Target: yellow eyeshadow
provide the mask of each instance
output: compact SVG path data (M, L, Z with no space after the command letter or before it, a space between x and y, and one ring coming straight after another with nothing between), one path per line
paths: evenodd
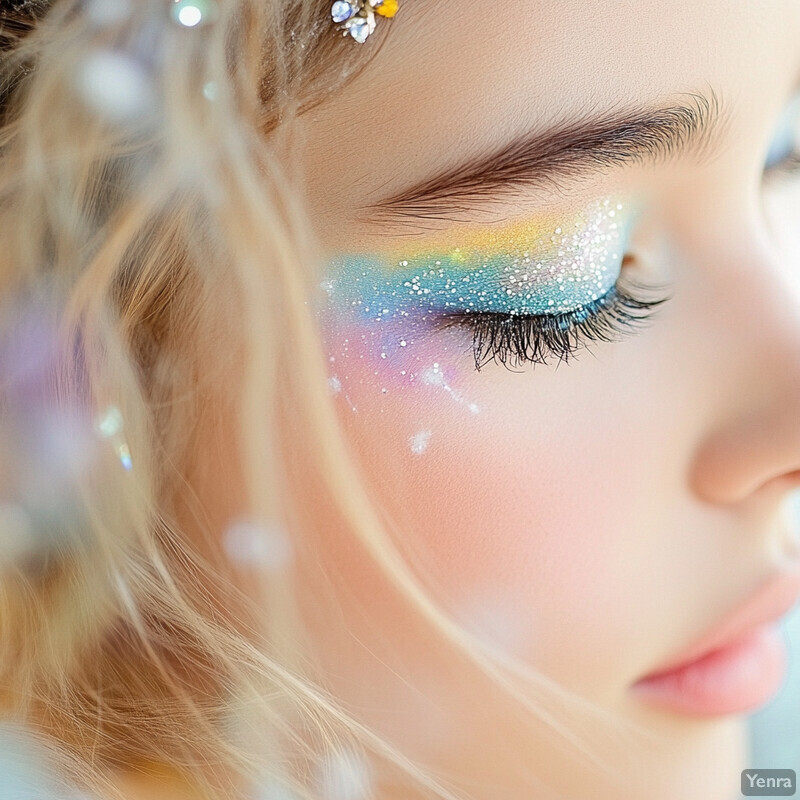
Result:
M440 255L455 263L466 263L477 255L484 254L489 255L504 252L522 252L528 250L549 250L553 244L550 237L557 237L564 229L555 219L539 216L535 218L500 226L463 228L426 236L422 239L416 239L412 245L396 246L381 253L381 258L386 260L388 266L403 267L402 261L414 261L436 255Z

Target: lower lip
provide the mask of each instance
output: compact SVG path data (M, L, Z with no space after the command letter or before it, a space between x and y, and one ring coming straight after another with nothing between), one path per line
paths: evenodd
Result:
M729 646L711 653L681 668L640 680L632 686L633 692L653 704L686 714L711 716L742 713L752 711L768 702L779 690L785 677L787 668L787 656L785 643L777 625L762 626L748 636Z

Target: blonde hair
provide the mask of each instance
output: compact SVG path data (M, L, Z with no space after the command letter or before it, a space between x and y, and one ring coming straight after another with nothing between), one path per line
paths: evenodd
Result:
M112 771L152 761L190 772L206 797L231 798L244 779L272 786L276 797L312 799L319 790L314 777L330 754L355 753L383 766L375 787L451 799L462 795L365 726L339 703L313 669L313 645L299 623L288 570L266 570L245 588L192 489L193 471L204 468L203 438L225 417L239 420L235 453L244 479L239 500L253 531L284 532L293 545L302 540L304 491L293 462L334 505L356 541L455 654L467 660L520 711L521 725L542 729L603 769L600 728L610 719L454 623L399 551L392 521L370 498L337 423L315 320L307 302L317 284L318 249L290 175L292 122L367 64L381 44L358 47L331 31L328 0L217 0L211 24L188 30L170 19L167 0L58 0L49 9L34 3L31 19L6 20L4 67L6 114L0 140L0 266L4 383L3 486L33 533L37 548L4 558L0 586L0 670L4 717L24 723L44 738L70 784L113 797ZM25 481L52 468L36 448L42 420L90 437L91 454L50 482L46 507ZM47 343L21 379L8 372L17 345L36 338L44 330ZM120 98L103 83L110 73L130 90ZM217 388L223 379L231 389L222 409ZM386 24L374 40L392 34Z

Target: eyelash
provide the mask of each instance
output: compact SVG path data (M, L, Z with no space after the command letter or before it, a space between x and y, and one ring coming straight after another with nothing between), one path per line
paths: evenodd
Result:
M764 171L765 177L770 178L778 177L781 175L786 175L790 177L797 175L800 171L800 150L796 149L790 153L783 159L772 165L767 167Z
M800 173L800 150L796 149L781 161L766 168L764 172L766 176L771 177L776 174L780 174L792 176Z
M791 177L800 173L800 150L796 147L782 159L774 164L765 167L764 172L765 177L769 179L783 175Z
M466 311L446 314L439 318L439 328L461 327L472 331L475 368L479 371L487 363L494 361L510 369L524 363L546 365L551 357L556 356L559 362L568 362L577 350L589 342L613 341L637 328L652 317L655 308L671 297L661 296L654 299L646 299L631 293L632 285L625 289L618 283L603 296L580 308L558 315L532 315ZM636 290L653 288L636 285Z

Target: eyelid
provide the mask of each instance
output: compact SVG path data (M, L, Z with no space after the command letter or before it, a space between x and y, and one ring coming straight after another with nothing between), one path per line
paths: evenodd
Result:
M371 297L371 302L363 309L374 315L376 305L388 314L395 307L403 304L435 314L447 310L499 311L531 314L563 312L576 309L606 293L618 276L630 229L639 212L638 205L608 195L596 200L570 221L560 224L533 220L499 229L474 229L462 247L455 247L445 254L418 249L404 258L401 252L387 257L345 256L333 267L340 277L339 294Z

